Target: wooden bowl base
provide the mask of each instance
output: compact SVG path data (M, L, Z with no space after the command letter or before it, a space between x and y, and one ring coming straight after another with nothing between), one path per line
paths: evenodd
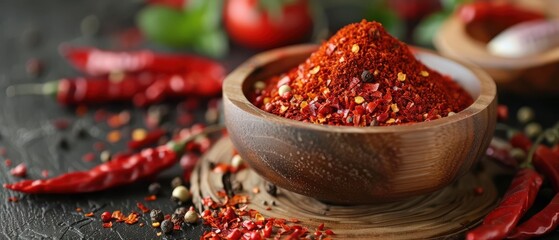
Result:
M463 238L463 233L478 223L498 203L498 193L492 181L492 174L487 168L475 174L469 173L451 185L437 192L398 202L373 205L345 206L332 205L279 188L275 197L265 191L268 183L249 168L231 175L231 180L242 184L243 190L239 194L248 195L250 202L247 207L257 210L266 217L281 218L287 219L296 218L300 220L300 224L306 225L311 231L323 223L335 232L335 239L369 239L373 238L392 239L446 239ZM217 142L211 150L201 159L192 175L191 188L194 204L201 207L201 198L210 196L216 201L220 199L216 193L224 189L222 180L223 174L212 171L210 165L220 163L230 163L233 151L233 146L229 138L223 138ZM483 188L483 193L476 192L475 188ZM258 194L254 189L259 189Z

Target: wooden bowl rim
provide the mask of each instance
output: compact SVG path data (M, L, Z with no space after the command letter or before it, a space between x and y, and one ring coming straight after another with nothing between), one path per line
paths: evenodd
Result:
M481 66L485 66L493 68L516 69L521 69L534 67L544 65L552 62L559 61L559 47L546 51L540 54L517 58L511 57L502 57L491 54L487 51L486 45L470 37L466 31L463 22L456 16L454 15L443 22L443 23L433 40L434 47L442 52L446 52L451 54L455 57L462 57L473 63ZM476 51L471 51L473 49Z
M242 86L245 80L259 67L284 57L289 56L303 52L308 52L309 55L317 49L319 45L311 44L303 44L284 47L268 51L255 55L242 64L226 77L223 84L223 97L230 100L235 106L256 118L260 118L264 121L269 121L287 127L292 127L317 131L336 133L385 133L419 131L444 126L469 119L480 113L490 105L496 97L496 85L490 76L478 67L453 59L441 56L429 50L413 47L414 51L437 56L446 60L452 61L462 66L474 74L479 82L480 86L480 94L470 106L454 115L445 117L431 121L414 123L407 125L379 126L369 127L339 126L323 125L299 121L272 114L258 108L249 101L242 90Z

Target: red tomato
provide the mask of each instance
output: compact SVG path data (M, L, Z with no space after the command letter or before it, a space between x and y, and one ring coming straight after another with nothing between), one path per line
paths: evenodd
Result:
M258 0L227 0L224 10L224 21L226 30L229 36L234 42L247 48L260 49L268 49L302 41L306 39L310 34L312 30L312 21L307 0L298 0L293 3L283 6L277 19L271 16L265 11L260 8Z

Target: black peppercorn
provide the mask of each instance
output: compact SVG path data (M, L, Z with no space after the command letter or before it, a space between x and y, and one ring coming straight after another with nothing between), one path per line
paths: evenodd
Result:
M183 222L184 218L184 214L182 215L175 213L174 212L171 216L171 222L175 225L181 225Z
M366 83L369 83L374 81L374 77L372 73L370 71L366 70L364 70L361 75L361 80Z
M161 185L159 183L155 182L155 183L150 184L148 188L148 190L149 194L154 195L158 195L160 193L161 189Z
M277 189L276 185L269 183L266 186L266 192L275 197L276 195L277 197Z
M179 186L182 186L183 184L183 182L181 178L180 177L176 177L172 179L171 184L171 185L173 189Z
M186 207L180 207L176 209L174 213L180 215L184 216L188 210Z
M164 215L162 211L158 209L152 209L150 213L150 217L152 222L162 222L164 219Z
M174 228L174 224L169 220L165 220L161 223L160 227L163 232L167 234L172 232L173 228Z

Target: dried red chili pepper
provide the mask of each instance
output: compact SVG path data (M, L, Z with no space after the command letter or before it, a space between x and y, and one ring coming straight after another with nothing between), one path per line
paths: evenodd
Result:
M524 168L517 172L511 184L507 190L500 204L485 217L481 225L472 230L467 233L466 240L495 239L503 239L511 232L525 212L530 208L534 201L538 191L543 181L541 177L537 172L530 168Z
M142 139L140 140L132 140L128 142L128 148L134 150L138 150L145 147L155 144L168 132L162 129L156 129L151 131Z
M267 87L255 87L255 94L251 99L256 106L268 112L287 118L321 124L335 125L362 126L390 125L429 121L463 110L473 102L471 96L454 81L429 68L417 60L414 55L406 45L388 34L379 23L363 21L343 28L325 43L304 62L283 75L274 77L268 81Z
M60 104L67 105L98 104L112 102L132 102L137 106L141 107L156 103L171 98L182 98L190 96L213 96L220 93L221 89L221 80L213 79L211 77L200 79L200 75L194 75L194 73L183 73L185 74L152 76L145 77L127 74L119 81L103 78L97 79L81 78L67 79L41 84L26 84L10 86L7 90L7 94L11 96L18 95L50 95L56 98Z
M487 2L483 1L478 1L473 3L462 5L457 12L458 17L465 23L479 22L500 21L509 26L522 22L540 19L544 19L545 15L516 6L512 4L504 3Z
M509 140L509 144L510 143L512 147L519 148L527 152L529 151L532 146L532 142L524 133L520 132L516 132Z
M537 147L534 155L533 162L534 167L539 171L544 174L549 181L553 189L557 193L559 193L559 156L555 155L551 150L551 149L545 146L541 145Z
M64 174L54 178L49 179L27 180L11 184L4 184L5 188L26 193L60 193L60 194L89 192L98 191L135 182L140 179L150 177L171 166L176 162L176 153L166 146L162 146L154 149L147 149L139 153L126 158L122 158L102 164L88 171L76 172Z
M204 77L203 81L216 81L220 82L225 74L225 70L222 65L212 60L192 55L182 55L160 54L148 50L125 52L116 52L106 51L94 48L84 47L73 47L65 46L61 48L61 52L74 67L88 74L95 75L103 75L118 72L125 72L129 73L134 72L166 73L170 74L183 73L189 73Z
M533 162L534 166L544 174L549 180L556 193L555 197L551 201L546 207L519 226L515 228L508 238L515 239L527 239L536 237L540 237L556 229L559 224L559 156L555 155L548 147L539 145L534 155Z
M5 188L16 191L33 194L50 193L60 193L64 194L100 191L114 187L129 184L141 179L149 178L170 167L177 162L177 155L183 150L186 143L194 139L197 135L193 135L186 138L170 142L165 145L154 148L148 148L136 154L116 158L109 162L101 164L91 170L64 174L54 178L37 180L27 180L10 184L4 184ZM217 125L205 128L202 133L205 134L212 132L219 131L223 128Z

